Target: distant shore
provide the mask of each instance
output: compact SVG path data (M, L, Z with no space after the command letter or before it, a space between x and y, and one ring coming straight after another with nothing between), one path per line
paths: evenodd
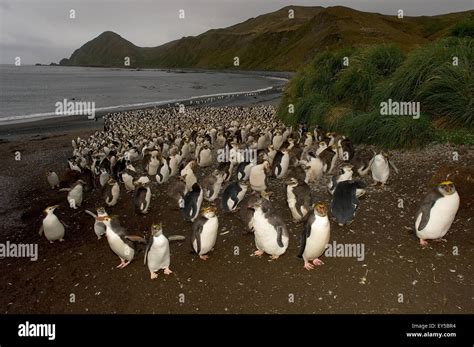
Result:
M39 118L29 119L22 122L8 123L9 122L0 123L0 142L13 141L20 137L26 137L38 135L56 134L60 133L62 134L80 131L93 131L103 129L103 117L106 113L127 111L118 109L110 111L100 111L96 113L96 120L89 120L86 115L64 116L60 116L52 118ZM265 104L269 104L277 106L281 97L281 89L273 89L268 92L249 95L243 95L213 100L204 104L202 103L197 105L192 103L190 99L184 100L179 101L186 106L209 106L213 107L236 106L253 106ZM164 105L148 107L139 107L126 110L139 109L146 109L156 107L168 107L168 104Z

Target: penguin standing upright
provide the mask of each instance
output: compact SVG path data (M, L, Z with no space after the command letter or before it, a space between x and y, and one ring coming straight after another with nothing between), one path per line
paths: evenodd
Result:
M85 210L86 213L92 216L95 220L94 227L94 231L98 239L102 239L100 238L105 234L106 230L105 224L101 220L108 215L104 207L100 207L98 208L97 209L97 215L88 210Z
M264 161L263 163L252 167L250 171L249 180L251 187L254 191L261 192L266 190L267 188L267 176L266 178L267 173L271 171L270 164L268 161Z
M179 176L177 177L171 177L168 185L167 196L173 200L175 204L177 203L180 209L184 207L184 196L186 195L187 191L185 180L183 177Z
M316 203L313 211L306 222L304 229L301 235L301 243L298 257L303 258L304 262L304 268L310 270L314 268L314 265L320 265L325 264L318 258L323 254L330 239L330 224L327 213L327 207L322 203Z
M331 212L337 223L341 226L345 224L350 224L354 218L357 207L359 202L357 198L365 193L364 187L361 182L357 181L344 181L339 183L338 183L335 189L333 197L331 204Z
M216 170L214 172L204 178L202 182L202 188L204 192L204 197L206 200L211 202L217 199L221 189L225 174Z
M166 183L169 179L171 171L171 170L169 166L169 160L163 157L160 158L161 164L161 165L156 176L156 181L160 184Z
M112 178L110 178L106 185L103 188L104 192L105 202L108 206L115 206L117 203L119 198L120 192L120 187L117 181L116 181Z
M337 175L334 175L330 177L328 185L328 189L331 195L333 194L336 187L339 182L352 180L353 176L353 168L351 164L343 164Z
M289 233L284 223L280 217L271 210L270 206L261 199L260 199L250 206L250 207L254 209L253 220L253 224L256 248L258 249L253 254L260 257L265 253L269 254L274 261L280 256L285 253L289 243Z
M276 178L281 178L285 176L288 170L290 158L288 150L285 149L281 151L277 151L277 152L274 159L272 164L273 172L273 173Z
M350 162L353 166L355 171L356 172L362 177L366 176L369 172L373 157L374 157L374 153L371 151L366 149L362 149L357 151L356 151L353 157Z
M121 269L126 267L133 259L135 255L136 251L136 243L147 243L143 237L134 235L129 235L125 229L121 226L119 220L115 217L107 216L100 219L106 226L106 236L110 247L115 254L120 258L121 262L117 267Z
M155 279L158 275L157 272L162 269L164 270L164 274L167 275L171 274L173 272L169 269L170 263L170 250L169 241L163 233L161 222L160 224L153 224L151 227L151 234L149 238L145 253L144 262L148 267L150 274L151 279Z
M311 200L311 190L309 186L304 182L299 181L295 178L291 178L286 182L287 186L287 202L291 212L292 216L295 221L301 221L307 215L310 210Z
M70 208L76 209L81 206L83 198L83 185L85 182L79 179L74 185L72 188L64 188L60 190L63 191L69 191L67 198Z
M254 210L252 206L260 199L265 206L265 208L271 208L270 197L272 193L270 192L264 192L258 193L253 191L248 198L244 199L244 201L240 204L242 205L239 214L240 219L246 228L245 233L254 231L253 226L253 220Z
M40 236L44 232L46 239L52 243L56 240L64 241L65 227L54 213L54 210L59 207L59 205L55 205L48 207L43 211L46 215L42 222L42 225L40 229L39 234Z
M203 191L201 187L197 182L192 187L192 188L184 197L183 205L181 209L183 215L185 220L193 222L198 216L201 206L203 199Z
M199 255L202 260L207 260L209 256L207 255L213 248L216 242L218 230L219 225L215 207L207 207L202 210L201 216L199 216L193 224L191 241L194 251Z
M135 212L143 214L147 214L150 205L151 197L151 190L148 182L144 184L139 184L136 190L135 191L133 201L134 199Z
M249 179L250 173L251 168L255 165L252 161L242 161L244 162L240 162L237 167L237 179L243 181L245 181Z
M47 173L47 180L52 189L56 188L57 186L59 189L60 184L58 175L53 171L49 170Z
M221 203L222 201L222 207L225 212L231 212L235 211L238 205L243 199L247 191L248 187L247 183L241 182L233 182L226 187L223 193Z
M416 234L420 240L421 246L425 247L429 243L425 240L442 240L450 228L458 211L460 203L460 198L452 181L444 181L430 191L424 198L416 215L415 226Z
M390 164L398 174L398 171L394 165L390 162L388 154L386 152L382 152L374 156L372 161L371 166L372 177L374 181L374 186L381 182L382 186L386 184L390 174Z

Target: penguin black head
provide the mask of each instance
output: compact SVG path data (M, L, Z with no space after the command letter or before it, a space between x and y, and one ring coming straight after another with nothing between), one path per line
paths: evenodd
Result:
M323 217L327 216L327 212L328 212L327 206L323 203L321 202L319 202L314 205L314 211L317 216Z
M199 192L201 189L200 185L198 183L194 183L192 187L192 191L195 192Z
M438 189L442 195L451 195L455 193L456 191L454 184L452 181L443 181L438 185Z

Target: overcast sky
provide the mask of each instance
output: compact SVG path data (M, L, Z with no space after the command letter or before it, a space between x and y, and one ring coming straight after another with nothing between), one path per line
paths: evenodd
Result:
M13 63L15 57L20 56L23 64L58 62L62 58L70 56L74 50L105 31L110 30L139 46L156 46L184 36L197 35L212 28L226 27L256 16L277 10L287 5L328 6L342 5L364 11L395 15L398 9L402 8L407 16L434 15L473 9L474 0L332 0L216 0L0 0L0 63ZM185 10L185 20L180 20L177 13L181 9ZM69 19L70 9L75 9L76 19Z

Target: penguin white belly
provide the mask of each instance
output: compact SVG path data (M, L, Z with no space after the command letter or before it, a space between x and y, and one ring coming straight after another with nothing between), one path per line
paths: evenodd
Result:
M201 247L199 255L204 255L211 251L214 246L216 242L218 226L218 217L213 217L208 220L203 226L202 231L200 235ZM196 251L197 248L197 243L195 239L193 242L193 246Z
M51 216L47 216L43 221L43 230L46 238L50 241L53 241L64 238L65 230L63 225L56 216L52 215Z
M388 163L383 162L381 163L376 162L378 161L374 161L374 162L371 169L372 171L372 175L373 179L377 182L386 183L388 179L390 173L390 169Z
M113 232L107 232L106 234L109 245L113 252L117 255L122 259L129 261L133 259L135 250L132 248L121 239L118 235Z
M103 235L104 235L106 231L106 227L105 227L104 223L100 222L101 221L96 221L94 225L94 231L97 237L99 238Z
M222 180L221 182L220 180L215 183L214 182L213 191L213 195L208 198L207 200L212 202L213 201L217 198L220 192L220 190L222 186Z
M158 237L154 237L153 244L148 252L147 257L147 261L150 272L156 272L162 269L168 268L170 264L170 249L168 240L162 235Z
M305 183L310 183L314 182L322 176L324 170L324 166L322 161L318 158L314 159L312 159L309 163L309 169L307 169L306 174Z
M302 217L296 207L296 197L291 188L292 187L287 187L287 202L293 217L297 221L301 219Z
M107 172L100 174L100 185L103 187L109 179L109 174Z
M324 252L330 239L330 224L328 218L317 217L313 223L311 227L311 232L310 237L306 239L305 249L302 256L305 261L310 261L315 259L321 256Z
M123 174L122 177L122 179L126 188L127 191L132 191L136 188L135 187L133 183L133 178L131 175L127 174Z
M252 188L252 189L256 191L262 191L266 190L265 178L266 176L262 169L256 166L251 168L249 180Z
M281 178L286 175L289 165L289 156L290 155L286 154L281 158L280 166L281 170L277 176L275 177L280 178Z
M453 222L459 207L460 201L458 193L457 192L451 195L445 196L437 200L431 209L428 223L423 230L418 230L418 227L421 221L421 215L417 218L415 226L416 226L417 236L422 239L436 239L444 237L450 228Z
M153 160L155 161L150 161L148 168L148 175L150 176L155 176L158 170L159 164L158 160Z
M284 254L288 245L289 238L282 235L282 240L284 247L279 247L277 240L277 232L274 226L268 222L261 210L257 210L254 214L253 219L253 225L255 237L256 248L268 254L278 256Z
M200 154L200 157L199 166L203 167L207 167L211 165L212 165L212 158L210 150L202 150Z

